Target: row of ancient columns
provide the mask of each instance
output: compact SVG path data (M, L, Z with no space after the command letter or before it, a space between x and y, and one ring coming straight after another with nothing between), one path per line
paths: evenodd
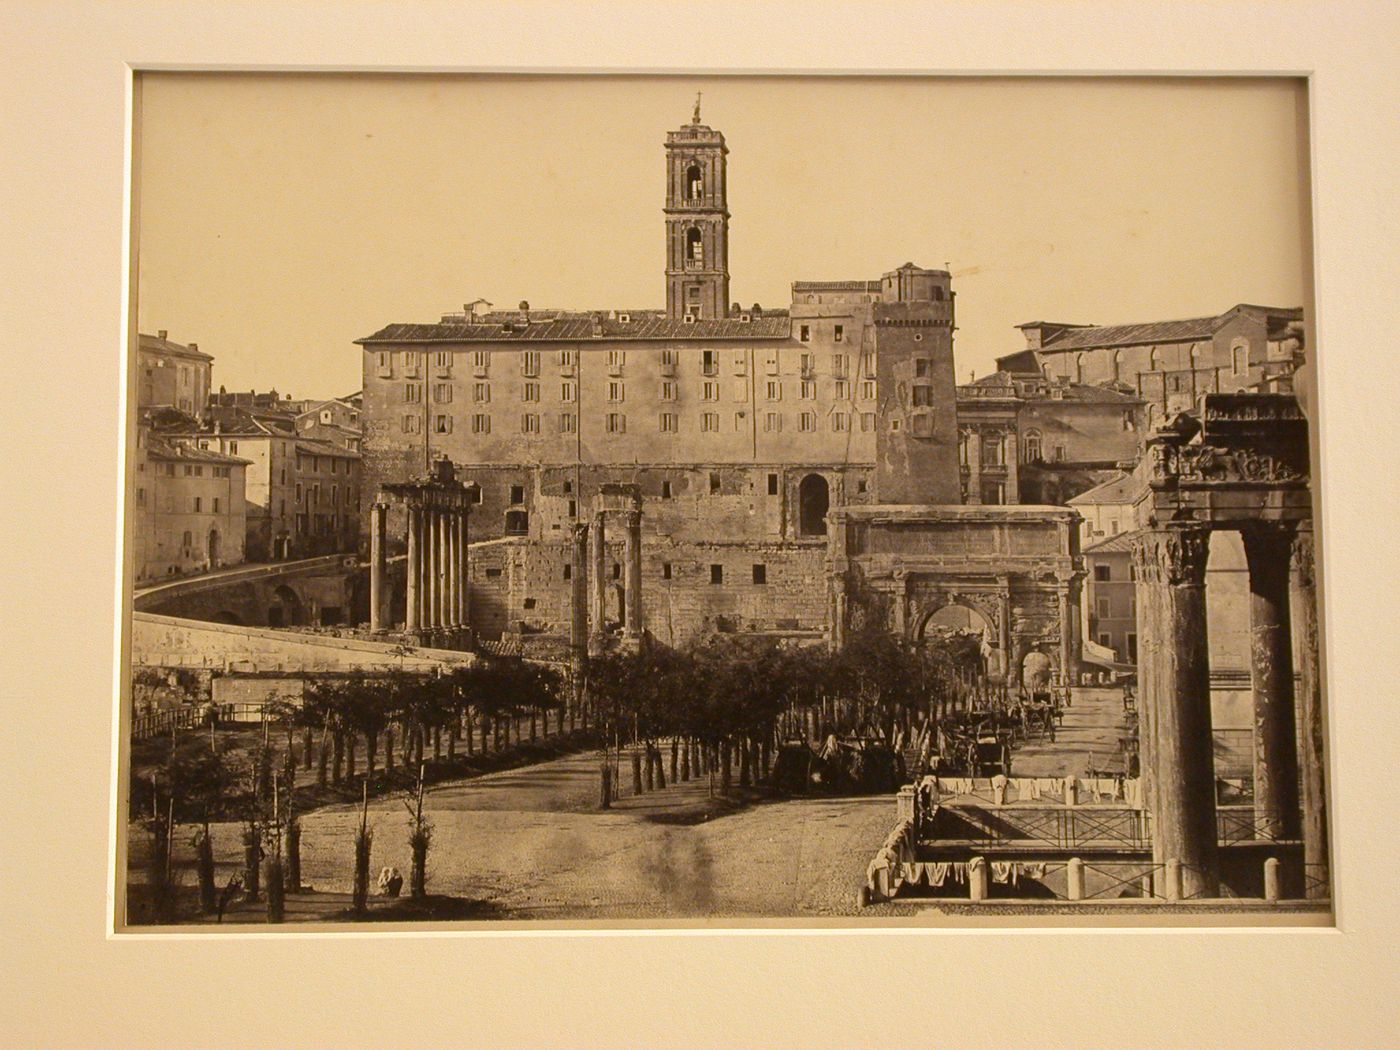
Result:
M571 644L578 655L586 651L598 653L605 647L609 579L606 539L606 511L599 509L591 522L574 525L571 570ZM642 512L636 508L624 511L626 527L624 546L623 577L624 598L623 613L623 632L625 640L640 640L643 625L641 525Z
M1134 545L1139 625L1140 754L1153 822L1154 864L1176 859L1182 866L1185 895L1217 897L1220 889L1205 582L1210 530L1197 524L1143 529ZM1312 887L1325 887L1326 842L1320 693L1311 534L1283 525L1261 523L1242 530L1249 568L1251 660L1254 732L1255 835L1266 840L1296 840L1301 834ZM1290 603L1298 609L1304 731L1301 747L1303 798L1299 804L1299 737L1294 710L1294 660Z
M468 532L466 510L407 503L407 544L405 632L453 631L468 624L467 552ZM371 516L371 630L385 630L392 618L387 608L387 503L375 503Z

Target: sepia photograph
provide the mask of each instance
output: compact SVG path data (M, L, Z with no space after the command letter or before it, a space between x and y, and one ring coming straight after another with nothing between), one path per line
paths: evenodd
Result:
M932 925L1331 926L1328 738L1317 552L1327 488L1317 468L1319 347L1312 311L1308 89L1302 78L956 77L215 73L137 72L131 115L132 340L127 348L114 907L117 933L440 925L461 929Z

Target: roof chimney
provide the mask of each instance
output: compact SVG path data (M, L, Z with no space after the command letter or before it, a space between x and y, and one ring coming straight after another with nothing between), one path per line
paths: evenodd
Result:
M188 343L188 349L192 351L198 351L198 344L194 342Z
M168 335L168 330L160 329L157 334L159 339L163 341L167 339Z

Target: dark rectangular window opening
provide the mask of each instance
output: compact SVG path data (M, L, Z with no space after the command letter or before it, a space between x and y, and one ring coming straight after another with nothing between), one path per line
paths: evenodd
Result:
M1094 568L1094 577L1095 581L1099 581L1106 582L1111 581L1111 568L1107 565L1096 565Z
M857 493L863 494L867 492L868 482L863 479L857 480Z
M572 482L567 480L563 482L563 493L567 495L572 493L573 489Z
M486 568L485 573L486 577L491 578L496 578L502 576L502 569L497 567Z
M577 501L572 499L568 501L568 515L571 517L577 517Z
M568 580L572 578L572 564L565 564L563 567L563 579Z
M621 575L621 567L619 563L614 563L612 567L612 579L619 579Z
M523 485L512 485L510 489L510 502L513 504L519 504L523 503L524 497L524 490Z
M709 476L709 489L711 494L719 494L721 487L720 475L712 472Z
M670 481L663 481L661 488L661 495L663 499L670 499L672 495L672 490Z
M752 567L752 582L759 585L766 584L766 564L754 564Z
M710 565L710 583L714 585L723 584L723 565L715 564Z
M671 563L663 563L662 570L662 578L666 580L672 579L672 567Z
M527 610L533 610L536 606L536 598L529 597L524 599L523 604L523 608Z
M768 473L768 495L773 496L779 494L779 475L775 473Z

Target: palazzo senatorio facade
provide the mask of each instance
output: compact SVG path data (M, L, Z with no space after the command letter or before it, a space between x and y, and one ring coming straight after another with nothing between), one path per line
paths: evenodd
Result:
M363 365L363 467L366 494L433 474L442 459L477 490L470 513L466 619L479 637L569 634L574 619L575 533L609 513L621 490L642 521L638 550L628 547L630 528L598 529L604 549L589 559L590 600L606 632L650 635L671 645L708 631L764 632L809 639L838 640L851 564L832 547L842 511L883 506L957 508L962 501L953 345L956 306L949 272L905 263L874 279L792 282L791 301L778 310L730 301L728 151L723 134L699 122L694 120L667 135L664 204L666 309L495 309L480 300L430 323L394 323L358 341ZM1039 626L1022 648L1044 647L1058 666L1070 650L1070 615L1059 620L1060 592L1078 594L1072 529L1047 526L1054 563L994 564L1009 529L984 529L985 566L999 595L1044 586L1051 597L1033 602ZM983 627L995 647L1013 634L1014 603L996 604ZM390 550L405 549L403 504L384 510L383 541ZM389 582L383 624L404 623L402 586Z

